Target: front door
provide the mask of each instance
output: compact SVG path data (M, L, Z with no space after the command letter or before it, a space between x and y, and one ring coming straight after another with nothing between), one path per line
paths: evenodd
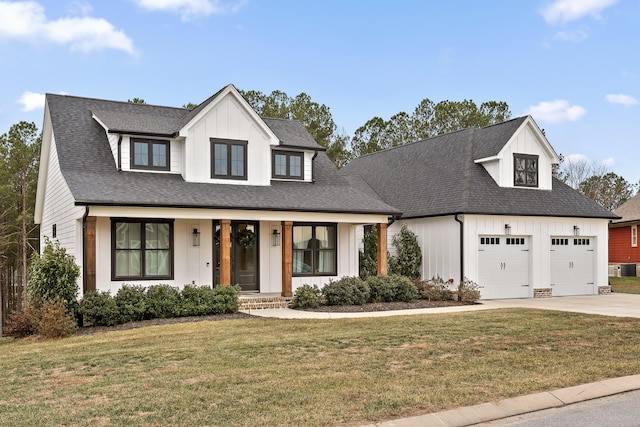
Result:
M257 222L247 221L231 221L231 234L230 238L231 246L231 284L236 284L240 285L242 291L256 292L259 291L259 277L258 260L259 238L259 227ZM214 277L214 285L219 285L220 281L220 225L219 221L214 221L214 258L215 262Z

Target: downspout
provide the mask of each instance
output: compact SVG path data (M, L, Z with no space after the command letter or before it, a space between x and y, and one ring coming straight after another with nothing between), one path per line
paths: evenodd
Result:
M315 150L314 154L312 158L312 163L311 178L311 182L314 183L315 183L314 174L314 165L313 163L318 154L318 150Z
M455 214L454 220L460 224L460 233L459 231L460 237L460 281L461 283L464 279L464 224L462 220L460 220L458 216L460 214Z
M123 137L123 135L121 134L119 134L117 144L117 151L118 163L117 168L118 166L118 171L121 172L122 171L121 160L122 151L121 149L121 145Z
M83 296L86 291L87 285L86 280L87 282L86 267L86 252L85 248L86 244L86 220L89 214L89 206L86 206L84 214L82 220L82 231L83 229L82 238L82 251L83 269L82 267L83 275Z

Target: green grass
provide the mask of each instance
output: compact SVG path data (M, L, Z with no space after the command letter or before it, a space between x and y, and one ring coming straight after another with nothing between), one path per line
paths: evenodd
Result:
M640 319L617 318L571 313L514 309L462 313L333 320L298 320L252 319L167 325L52 341L26 340L0 342L0 424L15 426L62 425L71 426L298 426L359 425L381 420L426 413L605 379L640 373Z
M623 293L640 294L640 277L609 277L613 292Z

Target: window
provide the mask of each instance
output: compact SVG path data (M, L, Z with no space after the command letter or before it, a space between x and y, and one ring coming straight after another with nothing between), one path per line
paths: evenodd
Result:
M336 246L337 226L334 224L293 224L293 276L336 276L337 255Z
M211 161L212 167L211 178L236 179L247 180L247 172L246 168L247 162L247 141L220 139L211 138Z
M52 238L56 238L57 236L57 224L53 224L52 227Z
M135 139L131 138L131 169L138 169L165 170L170 170L169 156L170 150L170 142L161 140Z
M272 176L275 178L298 179L303 179L303 153L297 152L293 152L273 151L272 163L273 167L273 172Z
M514 186L533 187L538 187L538 156L519 154L514 154Z
M637 225L632 225L631 228L631 246L633 247L637 247Z
M173 279L173 221L161 220L112 219L112 280L131 279Z

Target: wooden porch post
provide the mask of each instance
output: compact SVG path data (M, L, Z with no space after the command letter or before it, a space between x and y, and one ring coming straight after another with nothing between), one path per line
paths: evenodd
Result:
M282 297L291 297L292 295L292 254L292 221L283 221L282 226Z
M220 220L220 286L231 286L231 276L230 239L230 225L231 221L227 219Z
M376 225L377 233L377 271L378 275L387 275L388 270L387 265L387 223L379 223Z
M84 252L84 287L83 291L86 292L96 291L96 222L97 218L94 216L88 216L85 221Z

